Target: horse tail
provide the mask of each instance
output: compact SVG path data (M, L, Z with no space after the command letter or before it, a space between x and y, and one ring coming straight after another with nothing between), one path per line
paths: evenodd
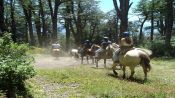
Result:
M141 63L143 67L147 69L147 71L148 73L151 69L150 60L149 56L144 54L140 54L141 62L139 63Z

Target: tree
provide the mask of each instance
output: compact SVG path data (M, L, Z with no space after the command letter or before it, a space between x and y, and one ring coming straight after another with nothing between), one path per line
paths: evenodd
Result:
M149 2L144 0L140 0L140 1L137 6L134 12L139 13L139 16L140 14L142 18L139 19L139 21L141 21L140 29L139 33L140 31L139 36L139 42L142 42L143 40L143 32L142 32L144 24L149 17L149 11L150 13L149 8Z
M56 42L57 40L57 35L58 37L57 32L57 25L58 11L58 7L64 2L61 0L54 0L54 6L51 4L53 4L51 0L48 0L49 8L50 8L50 12L52 23L52 42Z
M119 0L120 4L120 9L118 6L117 0L113 0L113 3L118 16L121 22L120 25L120 37L122 32L123 34L123 32L128 30L128 13L130 8L132 4L133 3L129 3L130 0Z
M168 46L168 47L172 45L170 44L172 31L173 21L173 0L166 0L166 14L165 18L166 16L165 20L165 24L166 28L165 33L166 31L165 36L166 34L165 41L166 46Z
M88 0L84 1L80 0L74 0L76 1L71 0L71 14L72 12L71 29L72 33L75 40L76 45L80 45L83 40L88 39L94 39L92 38L94 35L95 31L97 32L98 25L97 27L98 24L99 26L100 19L99 19L102 12L98 12L99 10L97 6L98 2L94 0ZM99 13L100 15L98 15Z
M16 23L14 14L15 12L15 0L10 0L11 14L11 26L12 38L15 43L17 40L16 31L17 33L16 27Z
M36 44L35 41L34 35L33 32L32 18L32 11L33 7L32 6L32 2L30 0L28 1L20 0L20 2L22 6L24 15L25 15L26 22L27 24L30 37L30 44L34 46ZM26 31L26 37L28 35Z
M36 73L32 64L33 62L33 58L26 54L26 53L29 48L27 45L23 44L20 45L15 43L12 41L10 33L5 33L3 37L1 38L0 39L0 61L1 59L0 66L0 78L1 84L0 82L0 87L3 88L6 93L7 98L16 98L16 92L20 90L18 89L24 88L24 82L25 80L30 78L34 76Z
M4 0L0 0L0 33L5 31L4 17Z

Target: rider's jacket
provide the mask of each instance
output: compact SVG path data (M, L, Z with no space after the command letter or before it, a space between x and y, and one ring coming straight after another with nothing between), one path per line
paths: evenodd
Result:
M129 47L133 45L133 39L129 37L125 38L122 38L120 43L120 47L124 47L122 46L126 47L124 46L128 47L127 46Z

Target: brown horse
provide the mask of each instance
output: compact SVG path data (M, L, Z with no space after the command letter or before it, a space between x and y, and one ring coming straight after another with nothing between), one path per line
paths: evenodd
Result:
M81 64L83 64L83 60L84 56L86 56L87 62L88 63L89 63L88 59L89 61L89 56L92 60L92 63L94 63L94 61L95 51L101 47L95 44L94 44L90 47L92 48L86 49L83 48L79 49L79 51L81 59Z

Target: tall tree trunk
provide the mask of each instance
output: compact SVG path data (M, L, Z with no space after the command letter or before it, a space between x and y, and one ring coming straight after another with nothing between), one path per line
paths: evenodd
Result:
M5 30L4 17L4 0L0 0L0 32L4 32ZM0 35L1 35L1 34L0 33Z
M160 17L160 21L159 19L160 23L160 32L161 36L164 36L165 34L164 27L165 29L163 18L162 14Z
M52 22L52 42L56 42L58 40L57 35L58 37L57 32L57 20L58 8L62 2L60 1L62 0L55 0L55 3L53 4L55 4L53 9L51 0L48 0L50 11Z
M142 33L143 26L146 21L148 17L148 15L146 15L142 23L141 22L140 30L139 39L141 43L143 40L143 31Z
M14 0L10 0L11 14L11 24L12 38L15 43L17 41L16 28L16 24L15 19L14 16L15 18L14 13L15 9L14 6L15 8L14 4L15 6L15 1Z
M164 35L166 35L165 40L165 45L169 47L170 46L172 45L170 44L172 31L173 21L173 0L166 0L166 19L165 17L166 21L165 19L166 28L166 32L165 30L166 34Z
M35 14L35 23L37 35L40 48L41 47L43 46L42 42L43 44L42 39L41 28L41 24L39 16L40 15L36 16Z
M66 51L68 51L70 47L70 28L71 22L70 18L72 17L70 17L71 11L71 7L69 3L70 2L67 2L66 9L67 17L66 15L65 21L66 35Z
M42 38L42 43L44 44L41 44L45 47L46 47L48 43L47 42L48 39L47 38L46 30L48 30L46 28L45 15L43 8L43 4L42 0L39 0L39 5L41 14L42 26L42 31L43 29L42 33L42 37L41 40Z
M153 37L154 29L154 0L152 0L152 5L151 18L151 29L150 40L153 41Z
M26 20L25 23L25 32L24 35L26 44L27 43L29 42L28 29L28 24Z
M28 28L30 37L30 45L34 46L35 44L35 40L33 32L32 18L32 8L31 1L28 1L31 3L26 5L25 2L26 1L20 0L20 2L23 8L23 13L24 11L26 21L28 25L27 24Z
M30 43L33 47L35 44L35 40L33 31L32 18L32 13L31 9L32 11L31 7L29 7L28 12L28 17L26 17L28 23L29 29L30 41Z
M122 34L122 33L128 30L128 13L130 8L132 4L131 2L129 5L129 1L131 0L119 0L120 4L120 9L118 6L117 0L113 0L113 3L118 16L119 17L121 21L120 26L120 38Z

